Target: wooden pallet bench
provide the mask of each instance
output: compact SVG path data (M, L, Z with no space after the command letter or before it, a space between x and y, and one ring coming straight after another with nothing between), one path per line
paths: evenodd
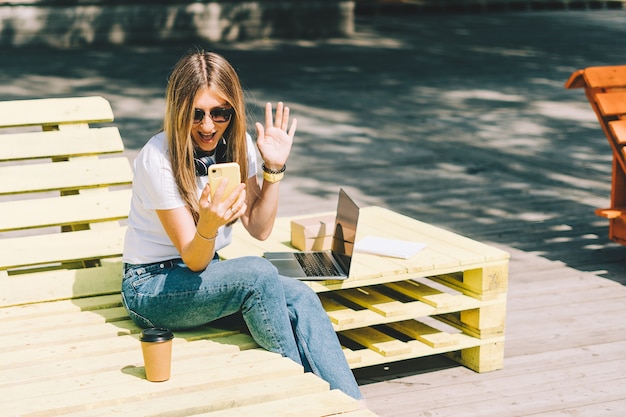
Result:
M444 354L479 373L503 368L507 286L509 253L383 208L374 206L361 208L356 237L357 242L367 235L426 243L426 248L408 260L358 253L354 254L349 278L344 281L310 282L310 286L318 293L343 344L348 361L353 369L438 354ZM235 226L233 244L219 253L226 258L250 254L261 255L266 251L295 250L291 245L291 221L308 216L278 219L270 238L262 243L251 238L239 224ZM319 213L321 219L334 213Z
M289 360L259 348L247 334L239 329L210 327L175 333L171 380L159 384L146 381L138 336L140 329L131 322L121 303L121 252L129 206L132 171L117 128L104 125L90 126L113 121L113 114L109 102L99 97L28 100L0 102L0 394L3 416L109 416L115 414L134 416L200 415L213 416L322 416L338 414L351 417L374 416L370 411L356 411L356 401L338 391L329 389L328 384Z
M611 147L613 158L610 207L596 209L596 215L609 219L609 239L626 246L626 87L626 64L617 66L596 66L578 70L572 73L565 85L567 89L583 88L587 98Z

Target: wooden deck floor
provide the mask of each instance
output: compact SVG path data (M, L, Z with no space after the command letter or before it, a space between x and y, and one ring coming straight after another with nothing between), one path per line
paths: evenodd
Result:
M334 145L317 151L312 127L306 153L297 154L300 183L291 182L294 199L289 210L302 210L296 202L305 191L310 197L316 178L322 185L343 182L366 203L385 204L398 211L482 241L491 242L511 252L504 370L479 375L439 357L356 371L371 408L382 417L407 416L590 416L623 416L626 401L626 249L607 240L607 221L593 215L594 208L608 206L611 157L608 145L581 91L565 91L563 85L572 70L592 65L624 63L626 55L609 48L613 38L626 33L612 24L614 19L626 17L625 12L590 14L480 15L449 17L408 17L378 20L366 29L374 29L381 43L395 41L405 56L373 51L372 61L385 61L385 65L363 64L366 55L355 54L353 61L372 68L356 80L369 88L382 81L386 89L351 89L350 115L363 111L354 130L324 137ZM596 53L586 50L592 32L598 49ZM320 169L310 174L311 157ZM341 157L326 159L329 148Z
M478 374L441 358L425 359L364 370L357 373L370 408L382 417L405 416L585 416L594 417L623 415L626 404L626 323L626 288L617 282L568 267L559 262L509 248L512 254L508 300L504 369L493 372Z
M622 417L626 400L626 248L607 241L607 222L593 214L594 208L608 205L611 158L609 146L582 92L562 88L572 71L588 66L625 64L626 11L612 11L413 15L359 19L352 39L312 42L262 42L219 47L241 73L256 120L265 100L285 100L299 118L299 130L286 175L280 215L333 210L338 186L343 186L359 203L383 206L512 252L504 369L480 375L439 357L357 371L371 409L382 417L405 416L557 416ZM0 93L5 99L100 94L111 101L130 158L161 125L165 74L189 45L64 51L3 50Z

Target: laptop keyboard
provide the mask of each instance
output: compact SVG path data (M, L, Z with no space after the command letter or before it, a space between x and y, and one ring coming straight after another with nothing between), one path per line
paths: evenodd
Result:
M328 253L320 252L313 252L303 253L297 252L293 254L301 265L307 276L313 277L334 276L338 276L342 275L332 262Z

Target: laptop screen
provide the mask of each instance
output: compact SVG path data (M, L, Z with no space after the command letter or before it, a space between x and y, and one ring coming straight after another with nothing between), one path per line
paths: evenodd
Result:
M339 194L335 226L331 248L334 257L339 262L346 272L349 272L350 265L355 243L356 231L359 213L359 208L349 196L345 193L343 189L340 189Z

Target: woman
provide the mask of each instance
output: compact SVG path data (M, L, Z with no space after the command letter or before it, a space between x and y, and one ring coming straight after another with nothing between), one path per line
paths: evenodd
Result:
M257 180L256 152L251 138L246 132L245 111L242 91L237 74L225 59L214 53L196 51L186 55L176 65L169 79L166 96L166 111L163 131L151 138L136 158L132 200L123 258L125 264L122 291L124 304L134 322L143 327L163 327L176 330L196 327L236 313L241 313L252 336L261 347L288 357L329 382L330 386L360 400L361 394L332 327L317 295L300 281L279 276L275 268L262 257L248 257L219 261L217 251L231 242L231 224L238 219L253 237L263 240L269 236L276 216L280 184L296 129L296 120L290 121L289 108L278 102L274 117L270 102L265 106L265 124L256 123L257 144L263 163L264 179L261 186ZM244 182L222 201L227 181L222 181L212 197L206 174L210 163L238 161Z

